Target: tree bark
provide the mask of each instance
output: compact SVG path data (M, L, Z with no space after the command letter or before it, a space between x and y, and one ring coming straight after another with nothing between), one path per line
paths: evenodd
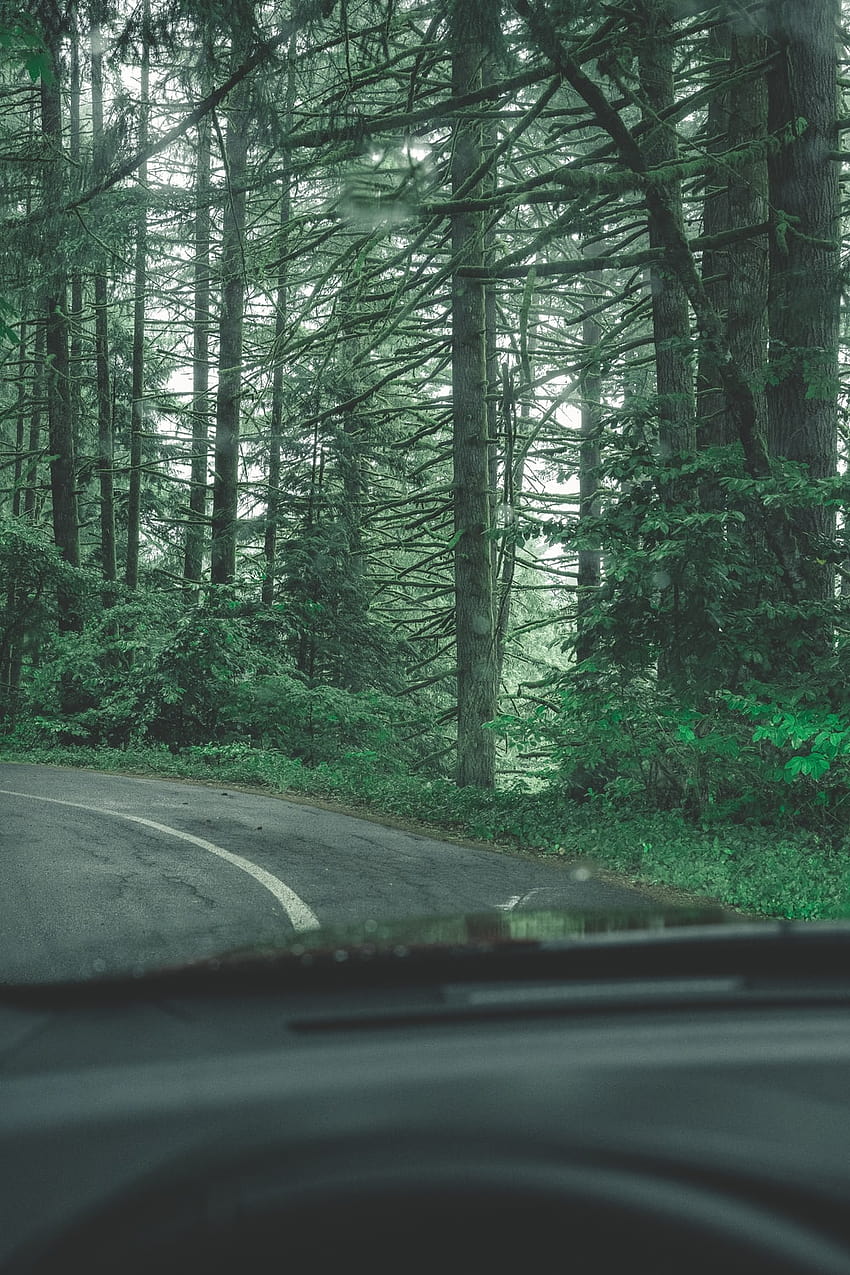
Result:
M662 464L675 464L692 454L697 444L689 305L685 287L668 260L649 266L656 383L659 453ZM659 117L675 104L673 61L674 38L672 6L665 0L638 0L637 11L643 29L638 61L644 124L648 127L643 146L644 163L650 169L676 163L680 155L674 127ZM682 617L688 605L680 562L672 557L658 570L660 611L658 672L661 679L672 683L683 678L685 658L680 630ZM655 182L655 201L647 201L649 248L662 249L668 242L668 223L672 223L684 239L681 187L678 182ZM686 496L682 481L665 475L661 490L674 518ZM660 218L658 204L663 205L664 215Z
M497 703L492 558L487 533L490 527L490 477L488 435L485 297L482 282L461 276L455 271L452 281L452 373L453 419L454 567L458 713L457 785L493 788L495 780L495 738L483 725L495 716ZM451 6L452 90L457 97L480 88L489 26L496 10L486 0L471 0ZM461 113L455 122L451 174L453 196L462 191L472 199L481 193L481 182L466 190L467 184L483 160L481 122L473 114ZM455 265L484 267L483 219L481 212L459 211L452 215L452 252Z
M830 154L836 147L837 63L836 41L840 14L838 0L776 0L767 10L776 54L767 76L769 129L786 141L767 158L773 223L770 250L768 430L771 455L799 463L814 480L835 474L837 465L837 356L840 290L838 169ZM791 531L797 545L805 592L802 602L810 607L830 600L834 594L834 573L826 547L835 534L835 513L821 504L790 511ZM831 648L832 632L829 620L814 615L808 628L809 654L825 653Z
M686 292L675 272L665 263L649 267L651 293L659 424L659 447L662 460L688 456L695 448L694 388L691 362L690 318ZM673 67L673 24L671 7L663 0L650 0L637 6L644 27L639 52L639 78L644 101L644 121L649 127L643 147L645 163L650 168L676 163L679 159L677 138L672 125L658 121L658 117L675 103ZM683 232L681 188L677 182L656 187L657 197L663 200L670 217ZM648 235L651 249L663 248L667 243L666 227L648 205Z
M209 387L210 357L209 346L211 293L210 278L210 166L211 133L209 120L205 117L198 126L195 185L196 204L194 228L194 293L192 335L192 445L189 508L184 547L184 579L191 597L197 601L198 587L202 579L207 520L208 459L209 445Z
M702 347L699 352L696 383L697 443L700 449L731 442L723 392L714 375L714 366ZM702 250L701 273L706 299L721 317L728 315L730 282L728 277L729 251L728 244ZM726 232L730 226L729 183L721 171L707 177L703 199L702 234L707 237ZM729 87L724 85L714 93L708 107L706 125L707 138L706 149L709 155L721 154L730 144L731 111ZM712 61L724 64L720 74L723 78L729 68L730 31L727 26L718 26L707 34L707 52ZM702 503L717 504L720 496L711 485L705 485L702 492Z
M64 186L61 101L61 61L60 52L62 17L55 3L49 3L42 10L43 32L50 59L50 73L42 76L40 87L41 128L44 152L43 161L42 198L45 215L41 259L45 282L46 367L45 372L51 460L50 468L53 532L55 542L67 562L74 566L79 565L79 538L69 370L69 342L67 306L67 268L56 209L61 208ZM62 631L79 630L80 620L73 599L65 590L60 590L58 598L59 626Z
M727 250L728 292L727 333L731 356L753 388L756 433L766 438L767 406L762 381L767 352L768 262L768 240L765 234L740 239L730 244ZM729 148L753 144L753 157L742 169L733 171L728 184L728 208L729 230L766 223L768 216L768 181L766 155L758 144L764 141L767 131L767 92L764 75L734 83L729 89ZM767 55L767 41L755 25L746 25L743 18L735 22L730 39L730 72L737 76L746 67L761 61ZM734 421L729 419L728 405L725 409L722 438L724 442L734 441L736 436Z
M23 515L35 523L40 515L39 486L39 475L38 468L41 448L42 426L42 401L45 389L46 365L46 323L42 321L36 324L33 357L32 391L27 442L27 458L24 474ZM42 312L46 307L46 301L42 306Z
M137 188L139 201L135 230L134 293L132 353L131 416L125 581L129 589L135 590L138 586L141 538L141 501L143 441L145 418L144 406L147 263L147 161L143 158L139 164ZM146 151L149 117L150 15L149 2L144 0L142 21L143 27L140 81L139 148L143 155Z
M273 372L267 479L267 493L264 544L265 569L261 596L264 604L271 607L275 596L275 580L280 502L280 470L283 415L284 371L283 359L276 355ZM288 263L285 259L287 230L290 217L290 185L288 175L281 183L278 242L280 254L276 292L275 332L274 340L276 351L285 336L288 314Z
M500 408L502 416L503 464L503 494L502 505L506 534L500 545L495 574L496 685L501 687L513 599L517 552L516 529L517 514L523 489L527 454L525 443L530 425L532 390L530 364L528 356L533 347L533 336L528 338L520 388L519 422L517 418L514 383L508 364L503 362Z
M11 516L16 517L20 516L23 500L23 485L27 416L26 392L29 325L24 319L20 325L18 351L17 389L15 411L15 452L11 509Z
M721 73L732 81L712 98L708 113L709 149L718 152L752 145L752 155L743 166L736 166L727 178L718 177L707 185L704 202L703 235L710 236L765 223L768 215L766 154L763 144L767 134L767 92L763 73L743 78L747 68L762 62L767 54L767 42L754 23L739 15L733 24L715 29L710 37L713 54L726 63ZM706 298L723 320L732 357L753 386L758 433L766 438L766 400L760 385L767 352L768 252L767 235L751 235L702 252L702 274ZM736 440L735 422L730 417L725 395L717 381L710 356L701 347L698 375L698 443L701 448L726 445Z
M81 415L81 377L83 362L83 319L84 295L82 271L78 262L72 261L70 265L70 334L69 349L71 388L72 436L75 453L79 453ZM82 156L81 137L81 99L80 42L78 24L79 14L72 14L72 26L70 37L68 112L69 134L69 156L72 166L80 165Z
M280 508L280 469L283 422L284 366L280 353L289 317L289 263L287 259L289 224L291 213L291 178L289 172L289 152L284 155L284 171L281 178L278 235L279 264L276 291L276 304L274 338L275 357L272 384L272 406L270 424L266 517L264 540L265 571L262 586L262 602L269 607L274 602ZM290 133L292 126L292 115L297 87L295 72L296 43L294 32L288 47L284 128Z
M600 442L602 384L598 356L601 328L593 316L584 316L582 323L583 360L581 379L581 440L579 458L579 517L583 546L578 553L577 634L575 657L578 664L592 657L595 645L588 615L595 603L601 582L601 551L596 544L586 542L595 538L587 529L587 523L599 517L601 506L599 495L601 451Z
M106 274L99 269L94 276L94 308L95 338L94 347L98 433L98 453L97 466L100 502L100 547L101 569L106 581L116 580L115 512L114 507L114 467L108 326L108 291ZM97 180L104 172L103 127L103 38L101 26L101 7L99 3L95 8L90 36L93 175Z
M221 300L215 434L215 462L212 517L211 580L214 585L230 584L235 580L238 513L238 485L240 410L242 381L244 302L246 290L244 248L246 200L244 187L248 152L248 100L244 85L240 85L228 101L224 157L227 178L221 256Z

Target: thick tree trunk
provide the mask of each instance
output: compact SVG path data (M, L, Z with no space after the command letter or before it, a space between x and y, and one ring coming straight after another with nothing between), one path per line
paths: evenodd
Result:
M146 204L147 164L144 159L139 166L137 187L139 203L135 229L134 296L132 353L131 418L128 496L127 507L127 541L125 583L134 591L138 586L141 534L141 507L142 461L144 426L145 339L147 270L147 209ZM149 35L150 13L148 0L143 5L143 35L140 80L139 145L142 151L147 144L149 116L149 70L150 62Z
M264 545L265 571L262 586L262 600L265 605L272 605L275 595L275 576L277 561L278 524L280 505L280 471L283 416L284 366L282 359L276 355L273 371L267 478L267 495ZM281 259L277 277L275 328L275 349L277 350L284 338L288 317L288 263L285 259L287 231L290 215L290 186L288 175L281 184L278 243Z
M729 245L727 254L728 284L727 332L731 356L753 388L756 433L766 438L767 406L764 391L761 386L767 351L768 251L767 234L742 239ZM768 182L766 157L763 148L757 148L767 134L767 93L763 75L735 83L729 89L729 148L753 145L753 158L742 168L733 170L728 183L728 206L729 228L733 230L766 223L768 215ZM750 28L742 19L736 22L730 38L730 71L738 76L744 68L761 61L767 55L767 42L759 30ZM724 417L722 441L734 441L736 436L734 421L729 418L727 406Z
M487 425L490 508L489 520L492 527L496 525L496 508L498 499L500 455L499 440L499 402L500 376L497 337L498 322L496 289L493 283L486 283L484 289L485 338L485 359L487 386ZM482 157L493 154L498 143L498 131L495 117L491 115L483 124L481 141ZM492 221L484 231L483 261L486 266L495 258L496 226ZM491 198L495 194L498 183L498 163L493 161L483 181L484 193ZM498 543L495 538L490 541L491 569L495 581L498 561ZM499 662L498 676L500 676L501 660Z
M763 61L768 51L764 37L740 15L732 26L717 28L710 37L716 58L725 60L723 73L733 81L713 98L708 113L709 152L716 153L752 145L751 156L744 165L733 167L727 178L721 174L708 181L704 201L703 234L709 236L767 223L767 162L763 142L767 133L767 92L763 72L745 79L746 69ZM753 387L758 433L766 437L766 400L759 384L767 355L768 243L766 234L749 236L702 253L702 275L706 298L724 321L731 355ZM725 445L736 441L736 428L707 351L701 347L698 377L698 441L700 448Z
M248 99L243 85L229 97L224 157L227 176L221 257L221 304L219 334L219 362L215 433L215 463L212 517L211 582L218 585L232 583L235 577L238 512L238 486L240 411L242 386L243 334L245 288L244 238L246 200L244 189L248 150Z
M100 557L103 576L108 582L116 579L115 513L114 508L114 468L108 325L108 291L106 275L99 269L94 277L95 369L98 434L98 453L97 466L100 500ZM105 172L103 152L103 41L99 4L96 9L90 36L93 175L97 181Z
M492 557L487 533L490 526L490 476L488 434L485 296L482 282L454 274L452 286L452 377L453 413L454 563L458 717L457 784L489 788L495 783L495 738L483 725L495 716L497 701ZM471 0L451 7L452 92L459 97L475 90L482 84L482 65L487 45L487 22L495 12L487 0ZM465 187L482 162L483 152L480 120L471 114L456 117L451 172L453 194L463 190L473 200L480 192L480 182L470 191ZM463 211L452 215L452 249L455 265L482 267L484 263L483 222L481 212Z
M75 455L79 453L82 409L81 402L82 395L84 298L83 279L80 262L73 260L70 264L70 334L69 349L71 388L72 436ZM72 167L80 165L82 157L81 136L81 78L79 48L80 42L77 21L79 15L72 14L72 27L70 39L68 109L69 139L69 156Z
M280 469L283 422L284 364L280 354L289 318L289 264L287 258L289 226L291 214L291 181L288 170L288 151L284 157L285 171L281 179L278 238L279 265L277 278L274 341L275 358L273 371L267 487L266 522L264 540L265 570L262 587L262 600L265 605L272 605L275 595L275 578L277 566L278 530L280 511ZM295 71L296 43L294 33L288 46L285 128L290 130L297 87Z
M691 355L689 306L684 287L667 262L650 268L659 424L659 449L663 460L690 455L695 446L694 394ZM649 127L644 147L645 162L649 168L675 163L678 159L678 143L672 125L657 121L659 115L674 104L673 49L673 28L671 8L664 0L649 0L639 6L645 26L639 57L640 86L645 101L644 118ZM655 189L677 227L683 227L681 191L678 183L670 183ZM665 248L667 241L666 229L650 205L648 219L650 248Z
M78 527L73 453L71 433L68 363L68 342L65 281L63 271L55 269L51 272L50 289L46 304L46 369L48 420L51 456L50 467L53 529L55 542L68 562L78 566L79 558Z
M324 448L320 440L319 425L320 395L317 391L314 397L313 409L315 416L313 430L309 481L303 525L305 539L311 546L313 542L312 530L322 522L323 513ZM313 683L316 667L317 646L314 631L303 619L299 619L299 631L296 655L296 668ZM316 575L311 562L305 594L312 603L319 600L315 593Z
M79 539L69 371L69 343L67 307L67 271L56 210L61 207L64 185L62 145L60 32L62 19L55 5L45 6L44 34L51 61L51 73L42 77L40 88L41 127L44 150L42 196L45 215L41 260L45 283L45 374L51 459L50 470L54 540L66 560L75 567L79 562ZM64 590L60 590L58 600L60 629L78 630L80 623L73 600Z
M12 517L19 517L23 502L24 460L26 444L27 410L26 395L29 327L26 321L22 321L20 326L18 352L17 390L15 412L15 454L11 511Z
M36 324L33 358L32 390L27 441L27 460L24 472L23 512L25 517L36 522L40 512L38 468L41 448L44 384L46 372L46 325L43 321Z
M649 268L656 377L659 452L662 463L676 463L696 449L696 428L689 305L684 286L667 260ZM647 134L643 149L645 163L650 169L676 163L680 154L674 126L658 118L676 102L673 66L674 36L672 6L665 0L642 0L637 7L643 23L643 36L639 52L639 75ZM672 682L682 679L685 654L680 631L681 619L688 605L680 563L671 558L668 569L659 569L660 646L658 664L659 677ZM647 201L649 247L666 248L668 240L668 220L683 234L682 197L678 181L655 184L655 201ZM671 510L680 505L685 495L682 482L667 478L664 491ZM659 219L657 205L662 203L665 214Z
M109 348L107 324L107 278L99 273L94 281L95 351L98 430L98 456L97 467L100 497L100 552L102 572L106 581L116 580L116 554L114 496L114 466L112 420L112 405L109 370Z
M771 37L777 52L767 76L770 132L786 139L768 158L773 230L770 247L770 383L768 389L769 448L772 455L800 463L814 480L837 472L837 355L840 291L838 170L830 154L836 146L838 0L776 0L768 9ZM822 505L790 511L791 533L797 542L805 605L824 603L834 596L834 575L827 550L835 529L834 512ZM831 622L815 616L807 627L807 655L827 652L832 644Z
M589 522L599 517L601 506L599 495L601 450L600 443L601 409L601 379L598 357L601 329L595 318L585 315L582 325L583 361L581 381L581 440L579 462L579 521L585 525L581 532L584 545L578 553L577 634L575 658L579 664L594 655L592 628L588 623L588 616L596 601L601 581L601 551L593 542L594 534L586 528Z
M733 441L725 408L725 396L714 375L714 367L705 349L700 348L696 381L697 443L701 449ZM720 316L727 315L729 306L728 247L706 248L702 253L701 274L706 298ZM704 194L702 232L706 238L729 230L730 225L729 183L721 171L708 177ZM709 104L706 125L707 138L706 149L709 155L719 155L729 147L730 117L730 90L726 87L715 92ZM707 38L707 48L712 60L723 64L721 75L725 75L729 62L730 33L727 27L721 26L709 31ZM717 505L720 493L707 489L702 492L704 503Z
M211 289L210 284L210 163L211 133L209 120L205 118L198 126L196 169L196 205L194 231L194 305L192 335L193 390L192 395L192 445L189 506L184 548L184 579L191 597L196 600L202 576L207 523L208 456L209 446L209 384L210 362L209 346Z

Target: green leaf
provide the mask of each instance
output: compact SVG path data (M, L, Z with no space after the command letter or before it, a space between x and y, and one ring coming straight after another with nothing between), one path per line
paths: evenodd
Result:
M801 756L794 756L788 760L783 768L783 777L790 783L799 776L802 770L805 759Z
M822 777L830 769L830 760L822 754L811 754L803 759L804 764L801 768L801 773L806 774L815 779Z

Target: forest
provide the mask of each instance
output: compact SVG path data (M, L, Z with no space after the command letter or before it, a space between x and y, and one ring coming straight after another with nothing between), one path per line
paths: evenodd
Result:
M850 912L850 748L846 240L848 32L836 0L0 0L0 751L5 756L253 784L363 805L706 894L751 912L810 917Z

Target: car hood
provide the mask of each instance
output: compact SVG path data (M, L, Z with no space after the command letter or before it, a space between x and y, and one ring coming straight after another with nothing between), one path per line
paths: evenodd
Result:
M206 976L248 984L280 984L368 982L405 983L464 978L593 977L606 972L626 977L653 972L669 974L759 967L772 974L779 965L798 971L818 951L827 965L835 959L835 947L850 956L850 920L833 922L795 922L765 918L744 918L720 907L661 907L605 912L568 909L496 912L390 920L371 919L355 924L319 928L291 936L275 946L234 951L162 972L153 977L202 979Z
M38 984L19 989L23 995L50 998L53 992L78 992L84 996L115 992L120 995L230 989L245 992L359 984L407 985L448 981L551 978L568 980L733 974L748 977L808 977L821 972L830 977L850 968L850 919L831 922L801 922L741 917L719 907L661 908L599 912L566 909L502 912L395 920L368 919L363 922L296 933L270 946L233 950L185 964L132 975L106 976L74 984ZM2 993L15 997L14 987Z
M246 948L198 964L237 965L247 960L295 960L304 965L328 957L338 963L345 959L368 959L382 956L405 960L414 954L508 950L590 940L597 936L655 934L684 927L724 926L741 920L738 916L719 907L660 907L656 908L618 909L609 912L569 908L505 911L391 919L375 919L299 932L270 948Z

